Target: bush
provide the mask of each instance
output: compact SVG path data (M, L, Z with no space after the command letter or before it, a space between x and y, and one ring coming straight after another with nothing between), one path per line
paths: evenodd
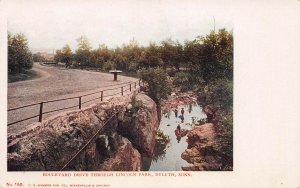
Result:
M111 61L108 61L104 63L103 66L103 70L108 71L116 68L116 63Z
M170 146L170 140L171 140L169 136L164 134L160 129L158 129L156 135L156 142L154 150L154 155L152 159L155 161L165 158L166 151Z
M228 111L227 114L223 114L219 122L218 136L214 144L214 149L219 153L222 158L223 168L227 169L228 168L232 168L233 162L233 116L232 109Z
M151 98L159 105L163 99L167 99L171 92L171 89L167 81L167 75L165 71L162 68L158 67L157 68L153 68L143 69L138 72L140 79L148 84L149 89L148 93Z
M138 100L136 100L136 96L132 96L131 100L132 110L131 108L132 113L136 113L140 110L139 109L143 107L143 105L142 101Z
M8 73L11 74L16 73L20 73L25 69L31 69L33 65L33 58L28 46L27 38L23 34L19 34L15 35L8 34Z
M221 79L214 81L207 85L203 88L202 89L198 95L198 99L204 106L210 104L211 104L225 110L233 106L233 81L225 79Z
M180 87L182 92L187 91L193 89L194 84L193 84L191 75L189 73L181 72L177 72L175 75L173 83L175 86Z

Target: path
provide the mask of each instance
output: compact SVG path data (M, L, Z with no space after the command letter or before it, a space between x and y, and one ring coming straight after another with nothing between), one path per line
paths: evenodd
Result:
M74 69L68 69L61 67L46 66L34 63L33 69L41 75L38 79L10 83L8 83L8 108L11 108L33 103L37 103L43 101L64 98L77 96L105 89L120 87L123 83L124 85L128 82L136 81L138 79L124 76L118 76L118 82L113 81L113 75L111 74L94 72ZM18 120L38 114L39 106L34 106L29 108L8 112L8 123L14 122ZM48 111L57 108L72 106L78 104L78 99L74 100L62 101L54 103L50 103L44 106L44 110ZM7 131L11 133L17 131L32 122L36 122L37 118L9 126ZM105 93L104 96L121 92L116 90ZM54 113L50 113L43 117L54 115ZM87 97L86 100L90 100Z

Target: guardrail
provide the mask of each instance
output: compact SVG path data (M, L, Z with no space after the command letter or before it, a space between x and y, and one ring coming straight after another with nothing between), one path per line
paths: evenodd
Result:
M76 107L80 108L81 110L82 105L95 100L100 99L102 102L105 97L115 96L121 94L121 96L123 96L125 92L129 90L131 92L134 86L134 89L138 88L137 87L137 83L140 87L141 85L141 80L137 80L139 81L132 82L128 82L120 84L118 85L123 85L120 87L112 88L82 95L74 97L65 98L52 100L44 101L37 103L30 104L22 106L9 109L8 108L8 112L15 111L17 110L39 105L39 114L34 115L29 117L26 117L23 119L9 123L6 125L8 126L38 117L38 121L42 123L43 118L43 114L47 114L52 113L58 111L69 109ZM47 111L43 111L44 104L68 100L75 100L73 99L78 99L78 103L75 105ZM105 96L104 93L106 91L118 90L118 88L120 92L115 93L111 94ZM96 94L100 94L100 96L94 97L94 98L83 101L83 98L86 97L91 96ZM127 86L129 86L129 88L127 89L123 89Z

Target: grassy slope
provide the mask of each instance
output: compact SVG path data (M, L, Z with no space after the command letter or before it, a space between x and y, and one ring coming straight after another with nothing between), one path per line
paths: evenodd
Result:
M8 75L8 83L11 83L21 81L29 80L39 78L41 75L36 72L37 71L31 70L25 70L21 73L13 74L12 75Z

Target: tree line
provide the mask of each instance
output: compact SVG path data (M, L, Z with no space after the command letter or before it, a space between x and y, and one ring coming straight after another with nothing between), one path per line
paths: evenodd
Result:
M230 42L232 42L232 34L224 29L222 29L215 33L213 32L206 37L200 36L191 41L185 41L182 45L180 42L169 39L163 41L159 43L151 42L145 47L139 45L137 41L133 39L127 44L123 44L122 47L109 48L104 44L99 45L98 49L92 49L91 45L87 37L83 36L78 39L77 38L78 46L74 53L68 44L61 49L56 51L55 61L65 63L67 67L71 66L82 68L97 68L105 71L116 68L125 71L135 71L142 68L161 67L165 70L169 68L179 70L180 67L187 68L195 68L199 69L200 65L204 68L202 72L205 73L204 79L216 73L226 75L231 71L221 72L225 69L231 70L232 66L228 60L222 58L230 53ZM211 50L218 51L214 54L210 54Z

